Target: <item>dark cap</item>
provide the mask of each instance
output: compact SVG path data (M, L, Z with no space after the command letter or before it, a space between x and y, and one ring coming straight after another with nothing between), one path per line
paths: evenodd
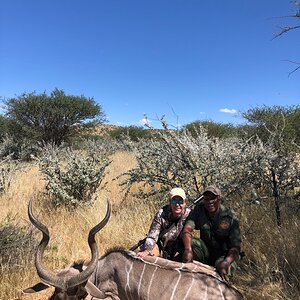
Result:
M210 186L206 187L203 193L203 195L208 192L210 192L217 196L221 196L221 192L220 191L217 187L213 186Z

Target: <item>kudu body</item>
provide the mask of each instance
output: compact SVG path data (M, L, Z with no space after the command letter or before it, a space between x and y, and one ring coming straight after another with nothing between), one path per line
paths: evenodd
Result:
M36 258L36 267L38 274L45 284L41 283L23 291L29 293L38 291L53 285L56 289L50 300L70 300L83 299L87 296L91 299L95 299L147 300L194 300L198 299L215 300L234 300L243 299L243 296L232 286L222 280L212 267L199 263L181 263L155 257L138 258L134 252L122 250L112 250L97 260L98 254L94 236L100 229L104 227L108 220L110 215L110 207L109 202L105 218L90 231L89 238L89 244L92 254L91 262L86 266L80 264L76 264L68 268L57 274L50 272L43 267L42 262L42 258L43 252L49 240L49 236L48 229L33 216L30 202L28 213L31 221L37 228L43 232L43 238L38 248Z

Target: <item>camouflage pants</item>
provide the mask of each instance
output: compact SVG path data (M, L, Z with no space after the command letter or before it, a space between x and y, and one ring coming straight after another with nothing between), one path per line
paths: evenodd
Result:
M225 259L225 254L221 255L213 252L214 251L209 250L208 248L202 240L198 238L197 238L192 237L192 241L193 259L206 264L216 267L219 263ZM237 258L236 260L232 262L229 268L228 274L230 277L234 273L238 266L237 265Z

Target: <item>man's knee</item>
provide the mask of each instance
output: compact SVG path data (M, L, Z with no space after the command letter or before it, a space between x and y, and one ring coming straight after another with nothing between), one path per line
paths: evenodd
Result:
M201 239L195 238L193 236L192 241L193 259L203 263L207 263L209 255L208 250L205 244Z

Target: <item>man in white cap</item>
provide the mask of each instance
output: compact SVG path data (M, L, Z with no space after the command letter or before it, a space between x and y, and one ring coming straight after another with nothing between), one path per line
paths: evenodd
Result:
M217 270L223 279L227 279L227 275L230 275L237 266L236 261L237 263L239 257L241 240L240 233L239 221L232 210L224 207L221 203L221 192L216 186L208 186L203 193L204 199L195 206L184 226L182 239L184 245L183 262L192 262L193 259L216 267ZM200 230L200 239L192 236L193 229Z
M182 258L183 247L180 235L191 209L186 207L186 195L183 189L176 187L169 192L169 203L160 209L155 215L148 234L144 244L141 248L141 251L136 254L140 257L144 257L150 255L160 255L168 259L177 260L180 251Z

